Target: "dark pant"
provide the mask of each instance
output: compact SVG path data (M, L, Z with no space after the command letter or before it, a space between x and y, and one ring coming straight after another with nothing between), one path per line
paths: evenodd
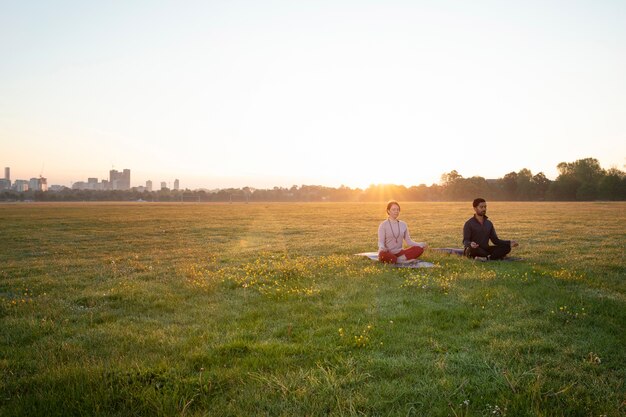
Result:
M477 257L487 257L492 260L498 260L503 258L511 251L511 247L509 243L505 243L500 245L490 246L486 249L481 247L475 248L467 247L465 250L465 254L472 258Z

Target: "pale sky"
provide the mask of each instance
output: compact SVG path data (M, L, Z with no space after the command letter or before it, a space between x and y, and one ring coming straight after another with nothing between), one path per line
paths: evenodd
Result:
M626 168L626 0L504 1L500 0L262 1L238 0L208 1L0 1L0 167L11 166L12 180L44 175L50 184L66 185L92 177L107 179L109 169L131 168L131 186L180 179L182 188L266 187L304 185L366 187L374 182L412 185L438 183L442 173L456 169L465 177L497 178L526 167L555 179L557 164L587 157L596 157L604 168Z

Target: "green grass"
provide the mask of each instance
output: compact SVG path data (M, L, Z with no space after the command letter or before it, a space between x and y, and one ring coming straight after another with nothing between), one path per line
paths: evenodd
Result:
M615 416L626 414L626 316L625 271L626 203L489 203L489 213L501 238L517 239L521 245L513 254L525 258L524 262L482 263L428 251L422 257L440 266L432 269L398 269L354 257L353 253L376 250L376 228L385 217L384 204L6 204L0 208L0 415L162 415L209 416L288 415ZM463 222L472 214L470 203L404 203L401 218L408 222L414 240L427 241L431 247L459 247Z

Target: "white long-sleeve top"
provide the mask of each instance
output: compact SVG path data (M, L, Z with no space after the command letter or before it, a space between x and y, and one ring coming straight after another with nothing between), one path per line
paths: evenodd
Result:
M408 246L420 246L422 247L426 244L419 242L414 242L410 236L407 224L402 221L396 221L388 219L380 223L378 230L378 250L388 251L395 255L403 249L403 240L406 241Z

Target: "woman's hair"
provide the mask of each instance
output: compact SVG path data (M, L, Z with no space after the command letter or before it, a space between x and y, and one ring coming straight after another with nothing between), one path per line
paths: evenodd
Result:
M398 202L394 200L390 200L387 204L387 206L386 210L389 215L390 208L394 205L397 205L400 210L400 206Z

